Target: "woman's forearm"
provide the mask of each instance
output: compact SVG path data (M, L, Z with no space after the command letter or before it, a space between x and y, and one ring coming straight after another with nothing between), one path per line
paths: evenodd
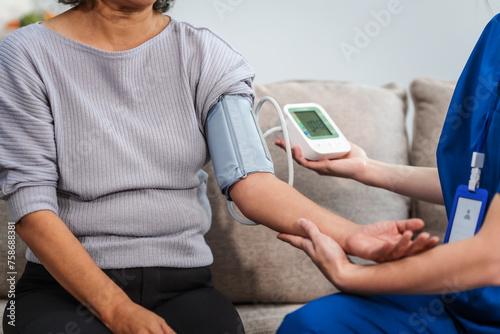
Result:
M437 168L418 167L410 166L396 165L368 159L365 167L365 171L363 175L358 181L370 186L379 187L405 196L429 202L443 205L444 202L438 173Z
M111 317L115 307L125 302L130 302L129 298L96 264L81 244L56 214L50 211L38 211L23 217L16 225L16 231L55 279L70 293L102 321L106 324Z
M235 203L245 216L276 231L297 235L304 235L303 231L296 222L301 218L307 218L316 222L322 232L332 237L344 247L347 236L354 229L358 227L358 225L348 220L333 214L329 211L321 207L305 197L292 187L286 183L282 182L273 175L268 173L249 174L246 178L234 184L230 190L231 196Z
M379 222L365 226L356 224L321 207L305 197L292 187L268 173L254 173L232 185L230 189L231 197L246 217L276 231L293 235L305 236L304 231L298 223L300 217L315 221L321 231L338 242L345 251L353 255L380 262L387 261L421 252L437 245L438 238L423 234L411 241L412 234L425 226L421 220L413 219L408 220Z

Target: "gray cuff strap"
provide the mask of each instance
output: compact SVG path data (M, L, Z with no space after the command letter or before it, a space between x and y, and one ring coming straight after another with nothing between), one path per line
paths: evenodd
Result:
M273 164L266 144L254 117L250 100L238 95L221 96L218 103L211 108L206 123L206 132L209 149L217 182L223 194L230 200L228 188L234 183L252 173L259 172L265 172L274 173Z

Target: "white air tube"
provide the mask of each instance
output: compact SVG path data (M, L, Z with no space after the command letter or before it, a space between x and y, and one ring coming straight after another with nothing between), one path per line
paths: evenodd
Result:
M285 146L287 156L288 168L288 184L293 185L294 175L292 154L288 132L285 119L282 111L276 100L270 97L263 97L259 102L255 110L255 118L258 123L261 106L266 102L270 102L274 107L278 115L280 122L281 126L274 127L266 131L263 135L264 139L271 134L278 131L282 131L284 136ZM245 225L249 225L253 226L258 224L250 220L244 219L239 216L234 210L232 200L227 202L229 213L239 222Z

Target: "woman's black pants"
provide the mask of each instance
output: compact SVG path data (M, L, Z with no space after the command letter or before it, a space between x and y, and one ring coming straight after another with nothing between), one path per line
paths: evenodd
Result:
M183 269L175 268L156 268L136 268L103 270L107 275L121 287L134 302L152 311L165 319L168 325L179 334L243 334L244 330L240 317L231 302L222 294L213 288L209 267ZM63 288L59 284L42 265L28 262L24 272L16 286L15 309L15 324L4 312L3 329L5 334L91 334L112 333L92 313Z

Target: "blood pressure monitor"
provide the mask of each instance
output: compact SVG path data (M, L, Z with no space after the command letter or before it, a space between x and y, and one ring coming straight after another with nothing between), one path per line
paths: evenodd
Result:
M327 113L320 105L313 103L303 103L301 104L289 104L284 106L284 112L286 119L286 123L292 147L293 146L299 146L304 157L309 160L332 159L342 157L351 150L351 146L340 130Z

